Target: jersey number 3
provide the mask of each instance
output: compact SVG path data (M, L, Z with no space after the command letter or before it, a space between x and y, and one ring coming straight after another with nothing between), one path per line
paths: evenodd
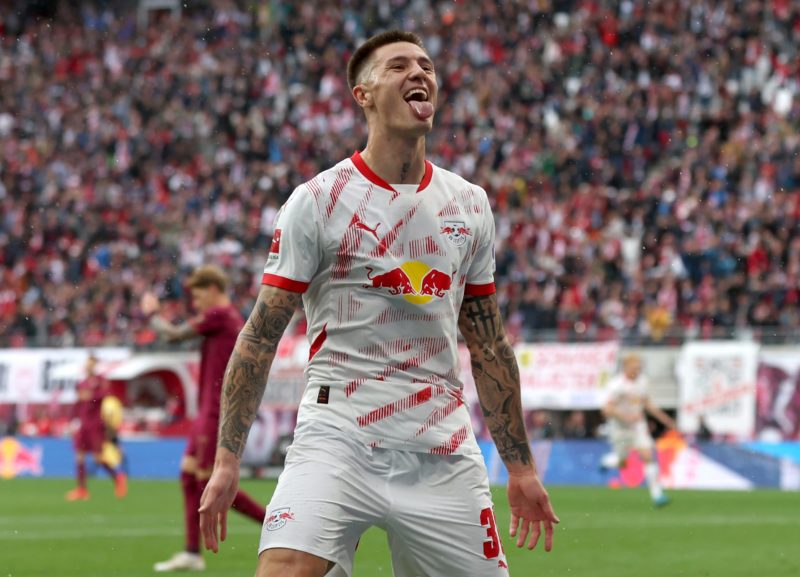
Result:
M483 548L486 559L492 559L498 557L502 549L502 545L499 538L497 530L495 517L492 508L486 508L481 511L480 516L481 525L485 528L488 539L483 542Z

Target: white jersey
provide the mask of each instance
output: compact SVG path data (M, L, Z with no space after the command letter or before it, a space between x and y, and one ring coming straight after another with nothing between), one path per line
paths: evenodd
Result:
M470 453L478 451L462 395L457 348L458 317L464 295L494 294L494 222L485 191L456 175L426 162L425 176L418 187L393 187L374 174L357 153L297 188L276 216L275 235L261 282L303 294L311 352L305 374L307 383L298 415L298 426L316 419L353 433L357 439L369 446L439 454Z
M648 396L648 382L646 377L642 373L634 380L629 379L624 373L620 373L609 380L608 384L607 401L613 402L619 411L629 414L637 414L644 420L644 409ZM626 423L612 418L610 421L613 426L619 428L634 428L635 425Z

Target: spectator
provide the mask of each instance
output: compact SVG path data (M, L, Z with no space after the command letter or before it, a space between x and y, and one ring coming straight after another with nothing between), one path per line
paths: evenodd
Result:
M530 439L535 440L553 439L555 436L555 430L553 426L552 417L548 411L544 410L534 410L527 414L526 428Z
M571 439L585 439L590 438L593 436L586 425L586 416L584 412L580 410L573 410L568 415L563 427L562 431L564 438Z

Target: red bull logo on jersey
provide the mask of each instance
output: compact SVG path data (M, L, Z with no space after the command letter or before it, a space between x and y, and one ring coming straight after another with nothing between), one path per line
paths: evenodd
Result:
M295 519L295 515L291 511L289 507L277 509L269 513L265 522L265 527L270 531L277 530L285 526L287 522Z
M464 221L445 220L440 231L452 245L458 247L463 245L467 242L467 238L472 235L471 229L466 227Z
M42 475L42 451L41 447L36 447L28 448L13 437L0 438L0 478L5 479L10 479L24 474L35 475L37 476Z
M383 289L392 295L401 296L406 300L415 304L425 304L435 298L443 298L452 285L452 276L419 261L409 261L396 268L383 273L375 273L373 267L366 267L367 277L370 283L363 286L367 288Z

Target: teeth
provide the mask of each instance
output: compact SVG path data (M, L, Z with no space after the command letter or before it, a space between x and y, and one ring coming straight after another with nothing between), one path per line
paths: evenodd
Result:
M417 88L411 90L405 94L404 99L408 100L409 99L413 96L417 94L421 94L426 101L428 97L428 96L426 91L422 89Z

